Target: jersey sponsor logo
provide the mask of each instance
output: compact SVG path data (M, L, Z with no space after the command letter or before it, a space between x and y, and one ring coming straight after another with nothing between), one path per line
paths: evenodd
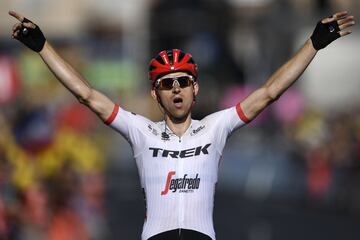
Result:
M205 128L205 125L203 125L201 126L196 129L191 131L190 135L193 136L200 132L201 130Z
M164 132L162 132L161 135L161 139L165 141L169 141L170 139L170 135L168 133Z
M181 151L169 150L160 148L156 148L150 147L149 150L151 150L153 154L152 155L153 157L157 157L159 156L163 157L180 158L186 158L195 156L199 156L201 154L209 154L208 149L210 147L211 143L209 143L204 146L200 146L193 148L182 150Z
M177 173L174 171L170 171L167 176L165 187L163 191L162 190L161 195L167 195L170 190L173 193L177 192L179 189L179 193L190 193L194 192L195 189L199 189L201 178L200 180L198 172L194 178L192 178L188 177L188 174L183 174L185 175L181 178L174 178L173 180L173 176Z
M158 135L158 131L149 124L148 127L148 129L153 135L157 136Z

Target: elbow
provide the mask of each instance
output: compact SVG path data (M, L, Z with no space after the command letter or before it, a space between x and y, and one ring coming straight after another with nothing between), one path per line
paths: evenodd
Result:
M88 105L89 103L89 102L86 98L80 97L76 98L78 99L78 102L84 105Z
M269 102L272 103L276 101L280 98L281 94L273 94L269 96Z
M77 98L79 102L80 103L88 106L89 105L90 105L93 94L93 90L92 89L88 89L88 90L78 95L77 94Z
M276 101L280 98L281 94L280 92L276 91L274 91L268 88L267 90L266 88L266 94L265 92L266 98L268 103L270 104Z

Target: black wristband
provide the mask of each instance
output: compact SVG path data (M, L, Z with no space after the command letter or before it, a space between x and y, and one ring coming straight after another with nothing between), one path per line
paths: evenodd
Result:
M22 27L19 34L17 39L25 45L34 51L39 52L43 49L46 39L39 27L33 23L35 26L34 30L33 28ZM24 17L23 23L32 23L31 21L25 18Z
M323 23L319 21L311 37L312 43L315 49L318 50L325 48L328 45L335 40L340 37L340 33L339 32L340 30L337 21L335 21L328 23Z

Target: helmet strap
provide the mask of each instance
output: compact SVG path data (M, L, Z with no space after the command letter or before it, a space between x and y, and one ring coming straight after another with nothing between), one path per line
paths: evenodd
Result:
M193 108L196 102L196 98L195 91L193 88L193 99L192 106Z
M160 97L158 93L158 91L159 90L155 89L156 98L159 105L163 108L164 108L163 104Z

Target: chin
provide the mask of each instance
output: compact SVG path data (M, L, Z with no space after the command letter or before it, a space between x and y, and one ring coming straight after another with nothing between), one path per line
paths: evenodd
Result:
M186 121L187 117L188 116L172 116L173 121L176 123L181 123Z
M190 112L189 111L187 112L182 111L180 112L175 111L175 113L169 113L169 116L174 122L179 123L184 122L187 118Z

